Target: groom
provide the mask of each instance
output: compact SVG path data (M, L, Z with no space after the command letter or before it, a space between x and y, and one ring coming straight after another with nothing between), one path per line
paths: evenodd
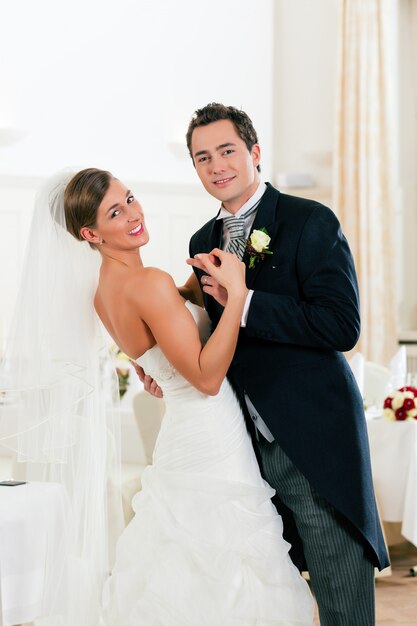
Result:
M249 292L236 351L228 376L237 393L252 429L263 476L276 491L276 505L284 520L285 536L292 545L291 557L300 569L308 569L319 608L321 626L371 626L375 623L374 598L374 566L382 569L389 564L375 505L363 401L342 352L350 350L357 342L360 328L358 287L353 260L339 223L332 211L317 202L287 195L260 181L260 149L256 132L248 115L234 107L213 103L195 112L187 131L187 145L196 171L205 189L221 203L218 214L193 235L190 244L191 257L219 246L243 256ZM214 325L219 321L225 294L212 278L205 274L198 260L191 260L204 293L204 303ZM246 242L251 233L262 230L261 242L248 251Z

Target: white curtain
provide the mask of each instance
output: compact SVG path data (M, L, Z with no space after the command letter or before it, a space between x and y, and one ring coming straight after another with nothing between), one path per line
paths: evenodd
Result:
M334 205L354 255L359 282L361 301L362 331L358 348L368 359L385 364L394 352L397 342L397 287L395 273L395 218L393 196L394 169L391 161L393 148L392 121L389 94L392 89L392 18L396 3L389 0L341 0L337 90L337 114L334 182Z
M416 244L417 224L417 4L416 0L397 0L399 21L398 28L398 90L397 88L399 126L398 131L398 189L399 207L401 218L401 226L398 239L401 247L400 261L402 278L399 295L400 305L399 309L401 331L417 330L417 281L414 277L415 268L417 268L417 248Z

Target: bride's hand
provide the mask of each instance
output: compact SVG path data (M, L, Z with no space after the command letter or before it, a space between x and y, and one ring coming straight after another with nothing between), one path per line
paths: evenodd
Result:
M200 269L203 269L209 276L206 280L208 289L211 285L214 291L213 295L219 292L219 285L225 289L230 297L237 297L239 296L246 297L247 291L245 280L245 272L246 268L244 263L238 259L236 255L215 248L208 254L201 253L195 256L200 264ZM214 284L216 280L218 285ZM223 300L225 300L223 293Z
M204 263L203 264L203 260L207 257L211 260L211 262L215 264L219 264L219 261L217 257L216 257L211 253L207 254L203 253L196 254L194 258L188 258L186 261L187 264L201 270L206 271L206 267Z

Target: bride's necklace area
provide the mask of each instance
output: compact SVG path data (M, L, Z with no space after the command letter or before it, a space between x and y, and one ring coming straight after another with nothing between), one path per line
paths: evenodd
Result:
M138 269L143 268L143 264L139 254L135 257L131 256L126 260L121 259L117 257L107 253L102 253L102 264L108 262L111 264L114 262L119 265L122 265L128 268L133 269Z

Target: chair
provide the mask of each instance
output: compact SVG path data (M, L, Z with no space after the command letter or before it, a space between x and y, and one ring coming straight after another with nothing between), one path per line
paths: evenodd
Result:
M131 503L133 497L141 488L140 475L147 465L152 464L152 460L153 452L165 410L165 404L162 399L156 398L145 391L140 391L133 397L132 401L135 420L139 431L142 448L142 455L138 450L139 465L133 465L129 473L126 464L124 470L124 476L122 492L122 498L124 518L126 525L131 520L134 514Z
M365 404L368 406L382 406L384 400L389 390L390 376L390 370L387 368L371 361L366 361L364 368L364 387L363 392Z
M152 458L153 452L165 410L165 404L163 399L157 398L145 391L141 391L133 397L133 408L136 421L139 431L144 452L144 461L147 465L152 464Z

